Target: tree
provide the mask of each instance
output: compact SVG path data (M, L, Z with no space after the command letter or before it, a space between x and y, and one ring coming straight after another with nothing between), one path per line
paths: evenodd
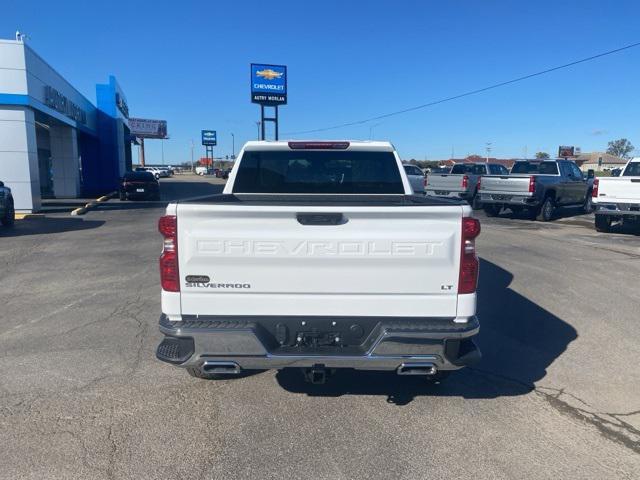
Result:
M629 158L629 155L635 148L628 139L624 138L619 139L608 142L607 153L613 155L617 156L621 158Z
M535 154L535 158L538 159L549 159L550 157L550 155L546 152L538 152Z

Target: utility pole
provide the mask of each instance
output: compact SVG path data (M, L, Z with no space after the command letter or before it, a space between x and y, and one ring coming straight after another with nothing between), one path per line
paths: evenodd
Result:
M191 139L191 168L192 174L194 171L194 141L195 140Z
M486 145L486 163L489 163L489 159L490 155L492 149L491 148L492 143L491 142L487 142Z
M235 138L234 133L231 133L232 139L232 154L231 158L234 159L235 159Z
M257 131L257 139L260 140L260 133L261 121L256 121Z
M375 124L371 126L370 126L369 130L370 130L369 140L373 140L373 134L375 127L379 126L383 122Z
M162 138L161 141L161 162L164 167L164 138Z

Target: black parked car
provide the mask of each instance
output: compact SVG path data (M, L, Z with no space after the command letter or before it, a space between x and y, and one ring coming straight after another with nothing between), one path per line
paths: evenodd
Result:
M3 182L0 180L0 223L5 226L9 226L13 225L15 217L14 203L10 187L5 187Z
M120 200L135 199L160 200L159 184L153 173L144 171L136 171L134 172L127 172L123 177L120 185L119 194Z

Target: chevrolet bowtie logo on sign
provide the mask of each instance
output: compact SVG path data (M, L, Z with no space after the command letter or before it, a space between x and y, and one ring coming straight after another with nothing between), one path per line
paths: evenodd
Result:
M253 103L272 106L286 104L287 102L287 67L283 65L251 64L251 99Z
M256 72L256 76L262 77L268 80L278 79L284 75L284 72L277 72L271 69L264 69L266 70L261 70Z
M201 130L202 145L207 146L216 146L217 144L217 132L212 130Z

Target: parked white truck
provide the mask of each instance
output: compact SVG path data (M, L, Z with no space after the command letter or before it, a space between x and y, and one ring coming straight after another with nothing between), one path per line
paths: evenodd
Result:
M602 177L595 179L592 191L592 202L595 207L595 229L602 232L609 232L614 221L631 222L636 223L640 221L640 157L635 157L628 162L619 177Z
M320 383L336 368L396 371L400 375L424 375L432 379L479 360L480 353L473 339L480 329L476 313L477 258L474 245L481 228L465 201L414 195L399 157L389 142L261 142L248 142L242 150L222 194L170 203L158 224L165 243L160 260L162 313L159 328L165 336L156 351L158 359L187 369L191 375L202 378L217 378L257 369L302 368L308 381Z

